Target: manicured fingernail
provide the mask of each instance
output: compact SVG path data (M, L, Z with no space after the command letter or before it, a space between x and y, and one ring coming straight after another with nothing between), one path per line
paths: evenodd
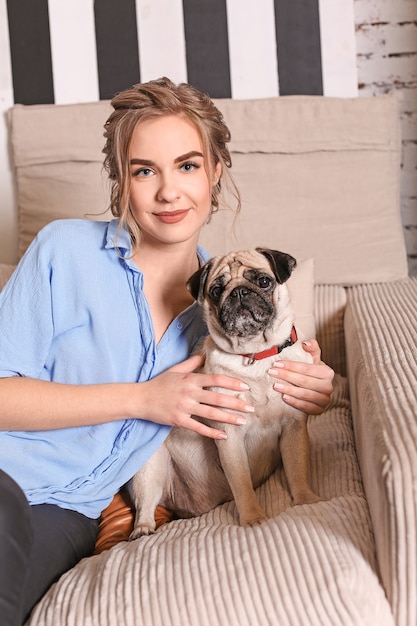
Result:
M302 341L303 345L310 347L311 346L311 342L307 341L303 341L303 343Z
M274 367L283 368L284 368L284 362L282 361L278 361L274 363Z
M284 389L284 385L281 383L275 383L274 385L274 389L278 391L282 391Z
M245 407L245 411L247 412L251 412L251 413L255 411L254 407L251 405L246 405Z
M249 385L245 384L247 383L241 382L240 383L240 388L244 390L248 390L250 389Z
M243 417L238 417L236 420L236 424L241 425L245 425L246 423L246 419Z
M227 434L225 432L221 431L222 432L218 432L217 437L217 439L223 440L227 439Z

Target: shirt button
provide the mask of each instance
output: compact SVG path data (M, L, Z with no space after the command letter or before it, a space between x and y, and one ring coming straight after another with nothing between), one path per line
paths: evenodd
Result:
M178 330L182 330L183 329L183 325L182 323L178 321L176 325L176 326Z

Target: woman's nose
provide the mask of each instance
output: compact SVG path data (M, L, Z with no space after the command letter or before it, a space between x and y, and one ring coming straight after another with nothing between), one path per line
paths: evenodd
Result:
M162 202L167 202L172 203L179 199L181 195L179 188L174 176L168 175L164 175L161 179L161 183L158 192L158 200Z

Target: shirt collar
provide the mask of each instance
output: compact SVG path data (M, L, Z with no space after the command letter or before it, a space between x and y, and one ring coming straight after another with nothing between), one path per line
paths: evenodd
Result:
M131 242L129 234L126 230L119 226L119 219L113 219L108 224L105 248L108 249L114 248L119 250L125 257L130 255L131 251Z

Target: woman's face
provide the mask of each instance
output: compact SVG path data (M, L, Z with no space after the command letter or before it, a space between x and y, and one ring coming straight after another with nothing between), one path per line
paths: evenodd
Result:
M178 116L164 116L139 123L133 132L129 153L131 178L130 201L131 211L141 231L142 241L155 244L174 244L191 241L196 244L200 230L210 214L212 188L220 176L220 163L215 167L214 180L208 180L209 167L204 156L202 143L196 128L188 121Z

